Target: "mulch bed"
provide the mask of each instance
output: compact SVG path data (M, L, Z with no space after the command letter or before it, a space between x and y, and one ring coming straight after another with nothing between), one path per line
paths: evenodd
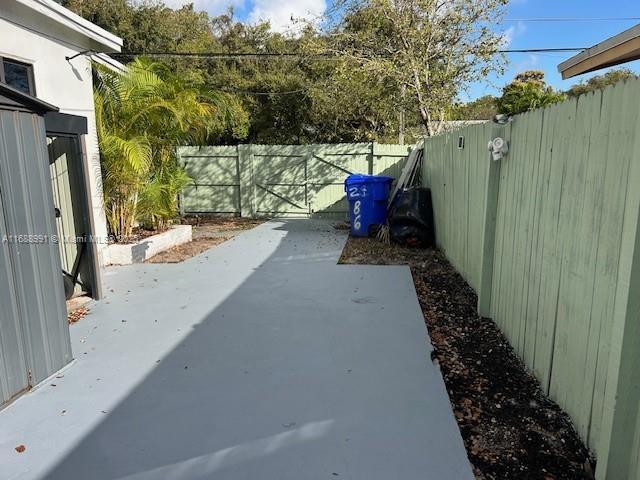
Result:
M187 243L183 244L177 246L162 252L146 260L146 263L180 263L201 253L230 239L232 237L224 236L219 237L203 238L197 239Z
M142 227L137 227L133 229L131 236L127 237L111 237L109 243L130 244L139 242L154 235L156 235L164 232L168 229L156 230L152 230L146 229Z
M505 337L490 319L480 318L476 312L476 294L438 250L407 249L394 245L385 245L374 240L349 238L339 263L354 264L406 264L410 266L421 307L450 398L455 417L460 429L475 476L480 480L516 480L593 479L593 464L589 453L577 434L568 415L542 392L539 384L518 358Z
M202 216L196 215L194 216L186 216L180 220L181 223L191 225L195 228L200 228L203 232L238 231L249 229L263 223L266 219L257 219L223 216ZM167 231L167 228L159 230L151 230L141 227L136 227L133 231L131 237L121 238L117 239L117 243L127 244L136 243L150 237Z
M255 227L267 220L265 219L255 219L235 217L215 216L189 216L182 219L183 224L193 225L193 240L160 253L147 260L147 263L179 263L195 256L226 241L241 232Z
M256 219L225 216L202 216L197 215L193 216L187 216L182 219L182 223L191 225L195 227L213 227L217 230L221 231L244 230L252 228L264 222L266 219Z

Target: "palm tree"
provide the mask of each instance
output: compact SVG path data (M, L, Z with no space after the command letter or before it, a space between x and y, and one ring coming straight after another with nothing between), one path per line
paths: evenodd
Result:
M235 98L225 93L190 85L159 64L142 59L137 59L128 65L125 73L116 73L98 65L96 71L95 103L97 128L101 157L106 216L111 232L118 238L130 237L137 222L150 224L157 228L163 228L177 214L177 195L190 179L175 157L175 146L201 143L221 135L233 127L237 137L246 134L246 115Z

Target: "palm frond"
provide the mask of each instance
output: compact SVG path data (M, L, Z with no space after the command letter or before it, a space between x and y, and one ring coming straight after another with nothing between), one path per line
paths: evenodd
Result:
M129 235L135 219L155 224L164 223L175 216L177 211L177 196L190 179L175 157L175 146L203 142L212 135L227 131L241 131L242 126L247 125L246 114L237 100L228 94L187 84L184 80L171 72L164 66L145 59L137 59L128 65L126 73L115 73L99 65L95 66L95 86L94 90L97 130L100 147L106 210L110 227L115 234Z

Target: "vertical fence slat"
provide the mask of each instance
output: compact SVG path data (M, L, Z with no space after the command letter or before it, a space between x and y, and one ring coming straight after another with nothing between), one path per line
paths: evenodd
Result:
M492 160L490 153L485 153L485 157L488 164L488 171L484 188L485 197L484 202L485 204L484 221L482 225L482 241L480 274L478 292L478 311L481 316L488 317L491 315L491 302L496 234L497 212L499 192L499 183L501 162ZM504 126L498 125L493 125L491 131L491 138L500 137L504 137L505 130ZM482 158L483 154L478 156Z

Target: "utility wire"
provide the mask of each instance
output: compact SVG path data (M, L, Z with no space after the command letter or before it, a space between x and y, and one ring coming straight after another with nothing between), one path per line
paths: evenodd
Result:
M216 88L227 93L231 93L251 95L261 96L284 95L293 95L304 92L308 92L308 88L303 88L295 90L283 91L276 91L272 92L268 91L253 91L238 89L231 89L224 87L217 87L213 86L212 88Z
M175 57L219 59L260 59L283 58L293 58L326 59L338 58L338 55L320 54L305 55L305 54L286 52L281 53L267 52L230 52L226 53L208 52L130 52L128 53L112 53L108 55L118 58L139 56L154 57ZM564 48L541 48L519 49L505 49L497 50L496 53L533 53L556 52L577 52L585 50L588 47L566 47Z
M576 47L574 48L571 47L567 48L551 48L529 49L514 49L498 50L498 53L533 53L556 52L577 52L582 51L587 49L589 47Z
M250 59L280 57L330 58L334 56L320 54L308 55L286 52L282 53L266 52L231 52L227 53L209 52L135 52L121 53L111 53L110 56L121 57L133 57L137 56L154 57L182 57L205 58L234 59Z
M562 17L541 17L539 18L508 18L503 21L512 22L587 22L610 21L640 21L640 17L596 17L592 18L586 17L560 18Z

